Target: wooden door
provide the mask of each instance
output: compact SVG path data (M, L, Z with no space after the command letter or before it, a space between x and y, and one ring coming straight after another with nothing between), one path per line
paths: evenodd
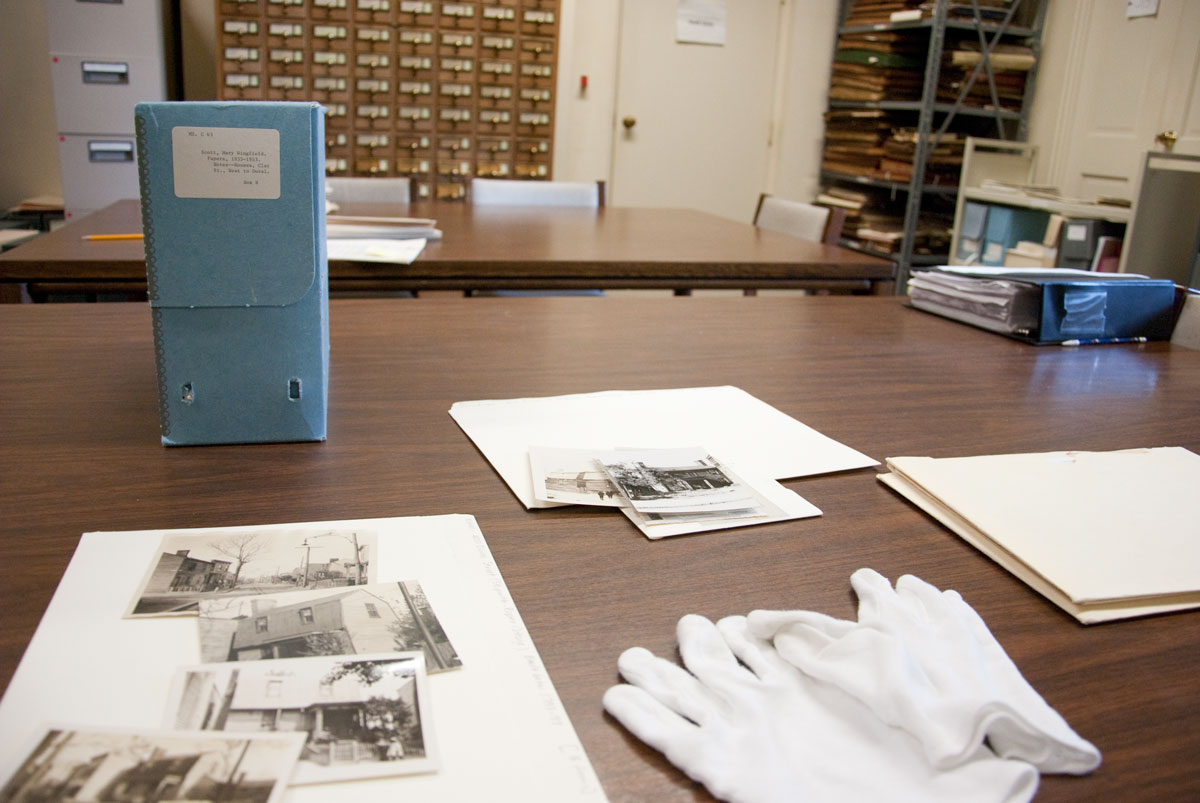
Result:
M692 208L749 222L764 183L767 166L781 7L780 0L730 0L726 4L725 40L723 46L676 42L678 0L623 0L621 25L612 173L609 185L609 201L612 205Z

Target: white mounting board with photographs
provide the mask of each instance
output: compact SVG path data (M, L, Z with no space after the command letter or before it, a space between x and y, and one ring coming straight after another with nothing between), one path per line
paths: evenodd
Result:
M377 581L419 580L462 661L462 669L429 678L432 717L442 765L438 773L291 788L287 798L295 803L351 797L359 803L405 799L549 801L605 801L605 796L473 516L448 515L318 523L330 527L371 529L378 534ZM151 729L160 728L177 667L200 662L196 618L122 619L130 598L159 549L165 530L85 533L0 704L0 778L7 778L25 756L19 754L49 723ZM262 526L261 530L296 529L296 524Z

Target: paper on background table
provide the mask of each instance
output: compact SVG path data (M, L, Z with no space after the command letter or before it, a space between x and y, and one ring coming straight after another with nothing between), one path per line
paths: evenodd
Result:
M339 224L327 224L326 230L327 242L332 242L345 239L382 239L400 241L414 239L434 240L442 238L443 234L441 230L430 227L406 227Z
M1082 622L1088 623L1200 607L1200 522L1192 508L1195 489L1200 487L1200 456L1178 446L1110 452L1059 452L955 458L903 457L887 459L892 473L879 476L884 483L909 499Z
M412 239L366 239L327 239L327 255L329 259L353 261L364 261L400 264L411 264L426 246L426 240L422 238Z
M430 678L431 711L443 763L436 774L329 784L289 790L288 801L303 803L352 798L358 803L411 800L605 801L605 797L473 516L451 515L321 523L327 526L371 527L379 533L378 577L382 582L417 578L463 660L463 669ZM0 704L0 778L7 778L25 756L14 756L45 723L157 728L161 722L176 667L199 662L195 619L121 619L129 597L165 533L160 531L85 533Z
M741 474L782 479L874 466L879 462L822 434L738 388L718 387L606 392L550 397L457 402L448 411L527 508L558 506L534 499L528 452L530 445L590 448L650 448L691 446L700 443Z

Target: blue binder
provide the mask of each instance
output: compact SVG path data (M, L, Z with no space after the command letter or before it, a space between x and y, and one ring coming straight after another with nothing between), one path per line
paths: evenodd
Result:
M247 102L138 103L135 113L144 238L157 367L162 440L165 445L312 441L325 439L329 357L327 264L325 242L323 109L315 103Z
M1098 273L1052 268L978 268L953 266L928 269L914 273L910 288L910 302L914 307L1037 345L1170 339L1174 325L1177 289L1172 281L1128 274Z

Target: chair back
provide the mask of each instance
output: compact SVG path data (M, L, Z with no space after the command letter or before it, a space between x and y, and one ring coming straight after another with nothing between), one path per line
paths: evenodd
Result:
M779 198L763 193L760 197L753 222L756 226L813 241L837 245L846 215L846 210Z
M468 197L473 204L537 205L591 207L604 207L604 181L588 182L548 181L505 179L472 178Z
M333 177L326 179L326 199L336 204L347 203L408 203L411 199L411 188L410 179L406 177Z

